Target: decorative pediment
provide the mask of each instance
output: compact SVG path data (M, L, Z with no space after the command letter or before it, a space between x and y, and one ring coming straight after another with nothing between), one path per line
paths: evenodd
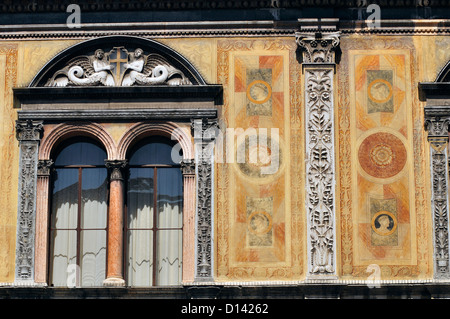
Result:
M192 84L190 80L181 71L170 64L163 56L153 53L146 54L142 48L136 48L133 52L129 52L124 46L114 47L108 52L104 52L103 49L98 49L91 55L84 55L78 56L70 60L65 67L55 72L53 76L49 78L45 86L55 86L59 87L74 86L122 86L145 85L187 85Z
M161 43L143 37L123 36L106 36L80 42L60 52L45 64L27 87L13 88L14 97L20 107L18 114L19 120L68 121L95 121L167 119L188 120L192 118L217 117L217 105L223 104L223 87L219 84L208 84L197 69L183 56L171 48Z
M158 42L144 38L128 36L107 36L78 43L61 52L47 63L30 83L29 87L100 87L163 86L175 86L206 85L204 79L188 60L170 48Z

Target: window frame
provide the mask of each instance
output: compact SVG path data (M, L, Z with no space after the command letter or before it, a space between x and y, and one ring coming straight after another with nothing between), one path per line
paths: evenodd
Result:
M107 254L109 235L109 201L110 193L109 191L110 179L105 165L74 164L64 165L59 165L53 164L53 173L50 178L50 185L49 194L48 235L47 270L47 281L49 286L53 286L52 278L53 264L52 260L53 258L54 241L52 237L53 232L59 230L72 230L76 231L76 263L77 269L80 269L80 274L76 274L76 287L82 287L81 284L81 234L83 230L96 230L105 231L105 241L106 245L105 250L105 278L106 278L108 263L108 252ZM103 168L106 172L106 190L105 199L106 205L105 228L82 228L82 193L83 169L88 169L91 168ZM54 217L53 204L54 198L53 194L55 178L55 173L57 169L66 169L77 169L77 173L78 177L77 182L77 221L76 228L52 228L52 221ZM105 153L105 161L107 158L107 150L99 142L92 138L81 135L68 138L60 142L54 150L52 156L56 160L62 150L72 144L82 142L88 142L102 149Z
M183 251L183 237L184 225L183 221L180 228L158 228L157 217L158 199L158 169L165 168L179 168L181 171L181 164L158 164L129 164L127 169L140 168L153 168L153 205L152 228L129 228L128 219L128 203L129 195L128 191L130 174L126 174L126 182L124 186L125 203L124 208L124 218L123 227L124 231L123 236L123 276L128 285L128 268L127 263L129 258L128 245L128 235L130 230L152 230L152 285L149 287L161 287L166 285L157 285L157 235L159 230L181 230L182 234L181 247ZM147 142L145 141L155 137L170 142L167 138L161 135L152 135L143 138L131 145L127 153L128 160L130 160L133 153L142 146L141 144L145 145L152 142ZM184 196L183 177L181 173L180 185L182 189L182 204L181 202L182 221L184 217ZM179 284L183 281L183 266L184 268L183 257L184 253L182 252L181 256L182 266L180 272L181 281Z

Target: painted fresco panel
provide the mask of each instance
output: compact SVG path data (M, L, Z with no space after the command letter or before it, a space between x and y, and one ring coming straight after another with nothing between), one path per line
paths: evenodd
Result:
M223 123L221 127L224 134L227 129L236 130L234 135L225 142L233 142L233 162L228 161L217 165L217 264L218 280L274 280L299 278L303 272L303 222L301 215L304 209L301 195L304 191L300 174L299 157L292 163L292 156L301 156L301 125L299 105L299 66L295 59L295 41L266 42L251 40L228 41L218 41L218 80L224 84L225 94L222 115ZM267 175L264 170L276 162L276 169ZM289 138L295 131L295 138Z
M381 268L382 279L419 278L427 276L430 271L428 248L429 226L426 205L426 182L425 178L426 156L422 124L422 115L419 111L414 79L416 75L414 46L409 41L381 40L377 42L365 40L342 41L342 49L347 52L347 57L341 63L339 73L339 111L338 118L340 218L341 274L344 278L368 277L368 268L375 264Z

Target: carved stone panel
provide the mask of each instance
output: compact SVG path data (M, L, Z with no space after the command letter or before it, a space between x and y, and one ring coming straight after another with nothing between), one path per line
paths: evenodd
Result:
M428 132L428 141L430 142L431 164L432 200L432 216L434 227L434 246L435 278L439 279L450 278L449 251L449 218L448 195L448 158L447 154L448 142L448 132L450 121L447 119L434 118L425 120L425 126Z
M34 282L34 263L36 204L36 192L38 161L38 152L39 142L43 127L42 122L37 122L27 121L25 122L16 122L16 128L17 138L19 141L20 158L19 167L19 184L17 226L16 257L15 282L19 284L21 283Z
M192 121L192 128L194 133L195 153L196 170L197 178L197 205L196 228L196 239L197 243L196 256L196 264L195 281L213 281L213 253L212 249L213 245L213 231L212 227L213 223L213 150L217 127L217 122L204 119L197 119Z
M324 33L318 32L314 34L296 34L296 41L303 53L303 62L305 82L306 164L306 191L308 246L308 276L313 277L319 276L334 278L336 274L335 201L335 170L334 147L334 110L333 101L334 97L333 88L335 65L335 52L340 42L339 32L331 33Z
M306 95L306 157L306 172L308 231L309 275L335 275L335 225L334 164L333 103L332 99L333 75L333 68L309 68L305 69Z

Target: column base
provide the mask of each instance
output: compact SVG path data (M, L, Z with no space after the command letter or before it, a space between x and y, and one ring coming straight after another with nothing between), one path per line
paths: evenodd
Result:
M124 287L125 285L125 280L121 278L115 277L110 277L112 278L108 278L103 281L103 286L108 287Z

